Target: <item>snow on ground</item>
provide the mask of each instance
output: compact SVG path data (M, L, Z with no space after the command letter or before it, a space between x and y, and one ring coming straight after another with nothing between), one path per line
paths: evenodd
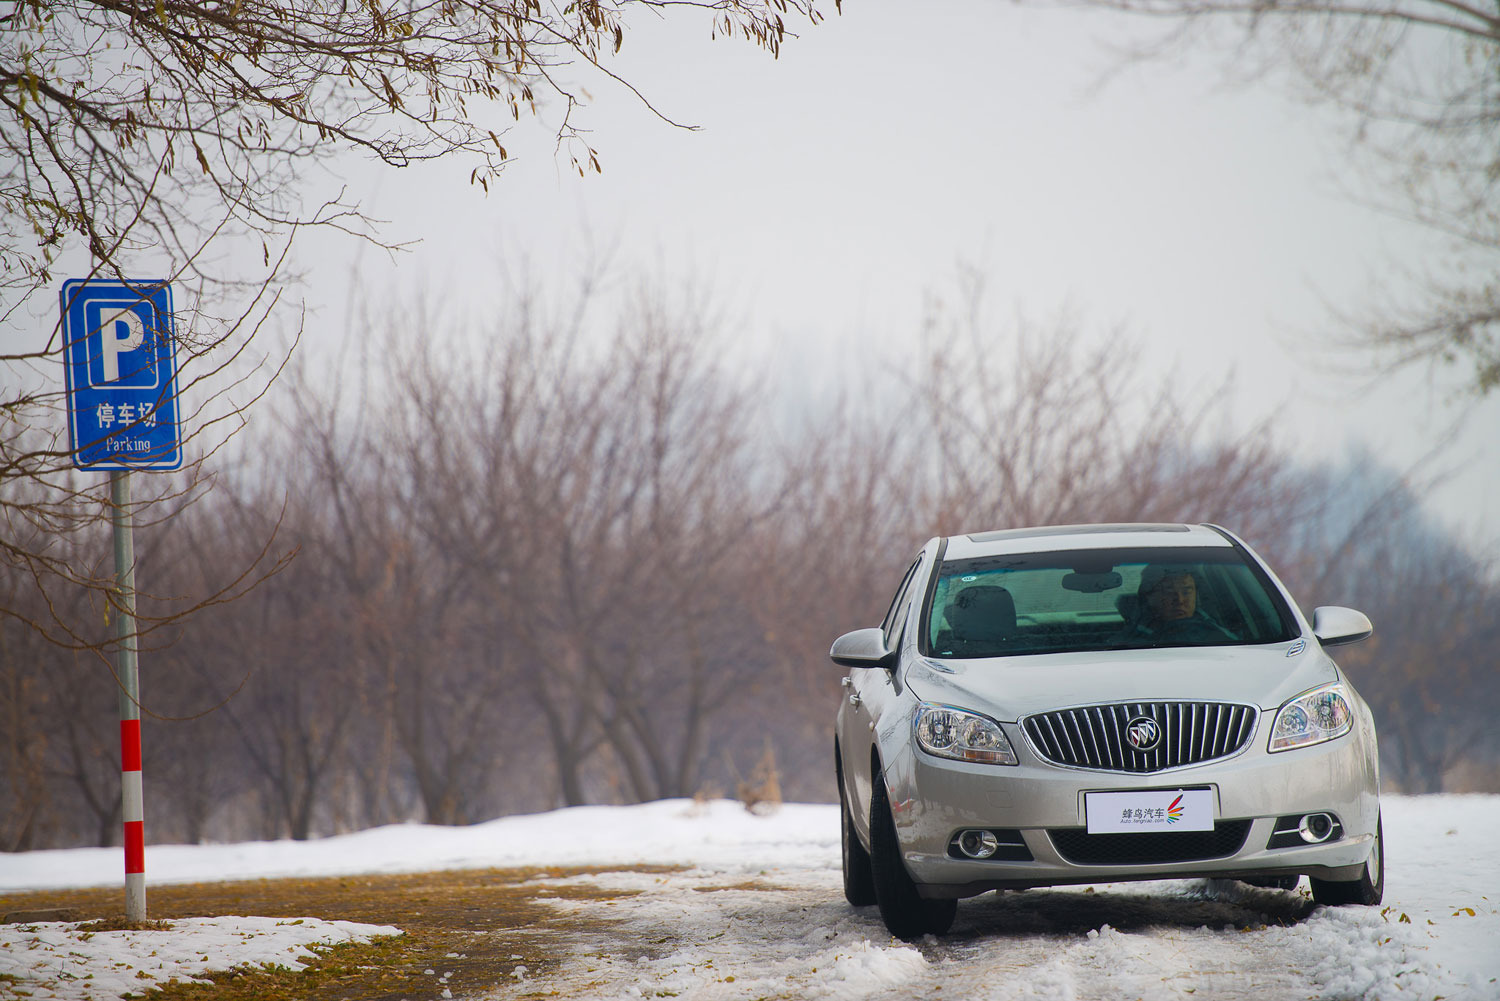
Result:
M201 981L206 973L239 965L280 965L296 971L313 955L309 946L400 934L395 927L313 919L281 920L259 917L223 917L174 920L171 932L153 931L80 932L75 923L46 922L33 925L0 925L0 981L6 973L22 982L11 985L34 1001L46 999L112 999L172 980ZM8 992L0 982L0 996Z
M836 805L786 804L769 816L752 815L733 800L701 804L680 800L670 800L629 807L578 807L540 814L514 816L465 827L445 827L414 824L395 825L312 841L253 842L223 845L147 846L145 860L147 882L191 882L282 876L324 876L482 867L678 864L737 870L755 866L760 859L800 869L837 865L839 832ZM0 857L0 890L107 885L124 880L121 849L46 850Z
M613 866L622 871L535 881L540 900L568 881L641 892L609 902L611 938L557 943L566 960L544 987L566 997L800 998L941 997L1072 999L1120 997L1500 1000L1500 818L1500 796L1386 797L1387 879L1385 907L1312 908L1302 895L1210 880L1115 884L987 895L962 903L952 935L908 945L890 939L873 908L850 909L840 895L837 806L788 804L770 816L752 816L737 803L670 801L623 808L577 808L459 828L400 825L317 841L149 847L146 856L147 883L505 866ZM329 922L236 918L174 922L173 931L81 935L69 923L0 926L0 973L23 978L35 998L111 997L170 976L187 977L244 963L295 963L310 944L392 933L397 929ZM120 850L82 849L0 856L0 890L121 884ZM560 896L549 904L560 912L599 904ZM631 871L630 865L684 866L668 874ZM516 969L516 988L527 987L528 970Z

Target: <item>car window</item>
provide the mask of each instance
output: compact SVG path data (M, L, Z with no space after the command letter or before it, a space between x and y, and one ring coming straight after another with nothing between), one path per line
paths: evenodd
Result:
M886 614L881 627L884 634L887 648L893 649L901 633L901 628L906 618L906 614L909 607L911 591L918 567L921 561L919 557L908 570Z
M1144 647L1212 646L1284 642L1296 636L1294 618L1264 572L1235 549L1223 547L1095 550L1011 555L945 562L940 568L925 638L932 656L962 658Z

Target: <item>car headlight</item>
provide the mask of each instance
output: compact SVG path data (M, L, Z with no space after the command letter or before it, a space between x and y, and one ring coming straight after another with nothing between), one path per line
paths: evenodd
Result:
M1010 743L996 722L978 714L937 704L923 703L919 707L915 722L915 733L918 744L924 751L937 756L964 761L1010 765L1015 765L1017 760Z
M1345 696L1343 686L1335 683L1304 694L1287 702L1278 711L1272 725L1269 751L1274 752L1321 743L1347 734L1353 728L1353 712Z

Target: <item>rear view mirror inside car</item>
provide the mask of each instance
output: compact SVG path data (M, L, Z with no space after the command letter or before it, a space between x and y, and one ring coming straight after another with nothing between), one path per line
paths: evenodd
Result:
M1122 578L1120 574L1111 570L1100 572L1070 572L1062 578L1061 586L1066 590L1083 593L1097 593L1115 589L1121 586Z

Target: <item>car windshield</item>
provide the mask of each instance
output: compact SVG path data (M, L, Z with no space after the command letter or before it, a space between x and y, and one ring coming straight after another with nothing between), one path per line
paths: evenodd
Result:
M947 561L940 566L926 627L927 654L942 658L970 658L1150 647L1214 646L1287 642L1296 636L1293 617L1264 572L1231 547L1104 549L1006 555Z

